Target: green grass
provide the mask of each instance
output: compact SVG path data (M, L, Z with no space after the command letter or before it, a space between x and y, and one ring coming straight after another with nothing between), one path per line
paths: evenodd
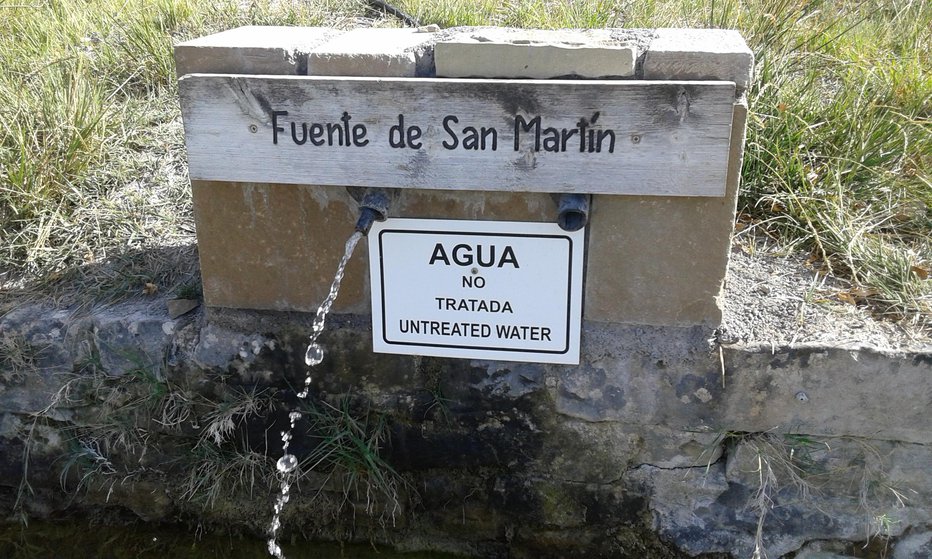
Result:
M902 8L888 9L862 2L858 9L813 11L785 6L786 21L773 29L752 21L748 28L763 30L760 35L748 33L752 45L758 53L757 79L749 96L751 112L742 190L742 210L783 243L811 251L813 260L827 272L851 281L844 300L870 303L878 313L896 319L927 320L932 310L932 284L926 279L932 263L932 128L932 80L929 51L932 41L932 6L926 3L902 4Z
M309 440L316 446L301 462L300 469L304 472L314 471L325 472L336 479L342 490L344 499L340 506L348 504L355 508L359 506L367 515L393 521L401 510L400 490L405 486L405 481L381 455L381 448L388 442L389 432L386 417L372 411L352 409L349 397L344 397L336 406L324 401L305 403L299 409L308 423Z
M397 5L416 18L422 25L437 24L442 27L491 25L530 28L596 28L622 26L625 3L616 1L594 0L561 1L539 0L516 0L509 2L493 0L402 0Z
M683 26L739 28L757 57L756 79L747 95L751 111L740 204L742 236L768 235L787 249L806 251L815 267L850 283L836 298L849 303L869 305L877 314L907 323L929 325L932 307L932 174L932 3L903 0L646 0L642 1L562 0L398 0L397 5L426 24L538 27L644 27ZM383 19L362 0L323 0L308 2L195 2L187 0L100 0L90 3L60 0L0 4L0 65L0 282L0 290L17 295L34 292L101 302L138 295L146 283L155 283L163 293L197 282L193 232L171 48L177 41L246 24L354 26L364 17L376 25L399 25L397 20Z
M81 373L68 379L44 410L34 415L23 458L27 467L33 432L38 427L60 429L62 443L66 446L56 464L60 484L64 492L77 496L88 490L107 492L116 482L159 478L169 472L180 480L173 488L177 501L208 509L237 496L251 498L268 495L278 479L274 461L264 443L249 440L249 422L267 422L275 410L275 389L224 385L205 390L188 384L173 382L148 369L135 368L120 375L110 375L88 362ZM362 406L353 406L348 395L334 404L315 399L300 402L303 419L295 433L307 446L295 479L300 484L313 474L324 483L307 489L311 500L327 492L337 511L348 508L385 522L395 521L406 499L417 493L381 455L390 435L387 417ZM47 417L68 409L72 424L57 423ZM19 500L28 499L29 481L27 471L22 478ZM271 427L266 433L270 442L278 440ZM146 456L162 457L153 461Z
M273 407L273 391L268 388L225 386L201 393L191 386L168 381L161 373L141 364L118 375L111 375L99 368L97 363L85 363L80 374L73 375L52 398L47 408L34 415L33 427L49 422L48 416L67 408L73 423L57 425L68 448L57 463L60 484L64 492L77 496L88 490L107 491L115 484L131 480L160 478L169 469L180 481L172 487L179 502L190 502L199 507L211 508L222 498L270 491L275 479L274 460L264 453L247 447L245 430L247 422L261 417ZM28 480L24 473L21 493L29 490ZM150 455L172 457L152 461ZM23 460L28 460L28 443Z

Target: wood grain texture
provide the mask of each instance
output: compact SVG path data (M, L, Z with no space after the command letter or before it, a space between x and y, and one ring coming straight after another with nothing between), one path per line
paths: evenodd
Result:
M725 82L428 79L260 76L191 74L181 79L180 90L191 179L205 180L460 190L499 190L523 192L568 192L673 196L724 196L735 85ZM398 125L401 114L406 128L417 125L421 134L403 132L405 147L390 147L391 127ZM485 149L464 149L469 138L485 140Z

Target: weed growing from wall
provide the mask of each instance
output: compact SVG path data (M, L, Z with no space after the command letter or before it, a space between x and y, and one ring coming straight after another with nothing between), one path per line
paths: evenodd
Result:
M42 450L44 477L57 476L61 490L77 501L88 495L108 502L117 491L126 499L122 486L152 482L166 488L172 501L182 510L205 512L217 507L228 508L240 498L254 503L270 497L276 482L275 461L257 433L274 438L274 419L280 411L274 387L227 384L221 375L210 383L200 379L193 385L140 361L121 374L110 374L101 366L99 357L92 356L67 377L46 408L33 415L31 428L24 432L24 469L17 508L25 522L31 493L30 479L38 479L30 468L37 448ZM312 399L303 404L300 436L306 447L296 476L297 485L314 483L301 492L309 505L325 494L327 498L316 505L340 522L354 520L361 513L383 525L393 523L402 509L402 495L415 492L380 454L389 437L388 419L347 396L334 403ZM45 430L62 438L59 450L49 450ZM60 452L59 458L48 464L50 452Z
M907 506L909 489L898 486L887 477L885 458L874 444L859 438L822 438L799 434L757 433L743 433L731 432L722 437L728 459L738 470L732 474L740 476L745 483L755 488L745 507L757 518L753 539L754 544L753 559L767 559L766 535L769 515L778 507L793 505L813 509L830 518L833 511L821 508L823 492L829 495L846 495L864 514L864 540L869 543L874 538L887 539L896 534L897 514Z
M381 457L380 452L388 437L387 417L366 409L356 409L351 404L351 398L344 397L335 405L324 401L310 402L298 408L308 422L306 436L315 447L302 460L299 467L305 472L312 471L324 472L329 477L336 479L343 496L340 507L349 506L355 512L359 508L367 515L377 517L381 522L394 521L401 510L401 489L407 485L403 478Z
M38 373L37 362L41 349L36 347L19 335L1 335L0 340L0 382L8 386L21 384L28 376Z

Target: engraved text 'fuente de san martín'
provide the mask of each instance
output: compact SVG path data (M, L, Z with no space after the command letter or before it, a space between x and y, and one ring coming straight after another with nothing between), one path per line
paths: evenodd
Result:
M191 74L180 81L191 178L195 180L425 189L720 197L724 195L735 88L732 82L672 81L483 80L410 78L283 77Z

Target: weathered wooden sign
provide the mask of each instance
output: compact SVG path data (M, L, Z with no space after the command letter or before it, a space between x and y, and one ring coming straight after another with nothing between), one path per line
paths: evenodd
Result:
M443 189L567 192L677 196L724 196L735 85L730 82L528 80L492 80L270 76L192 74L181 78L180 86L190 177L198 180Z
M579 364L584 229L569 233L550 223L538 223L409 219L391 219L374 225L368 236L372 300L373 346L375 352L531 362Z

